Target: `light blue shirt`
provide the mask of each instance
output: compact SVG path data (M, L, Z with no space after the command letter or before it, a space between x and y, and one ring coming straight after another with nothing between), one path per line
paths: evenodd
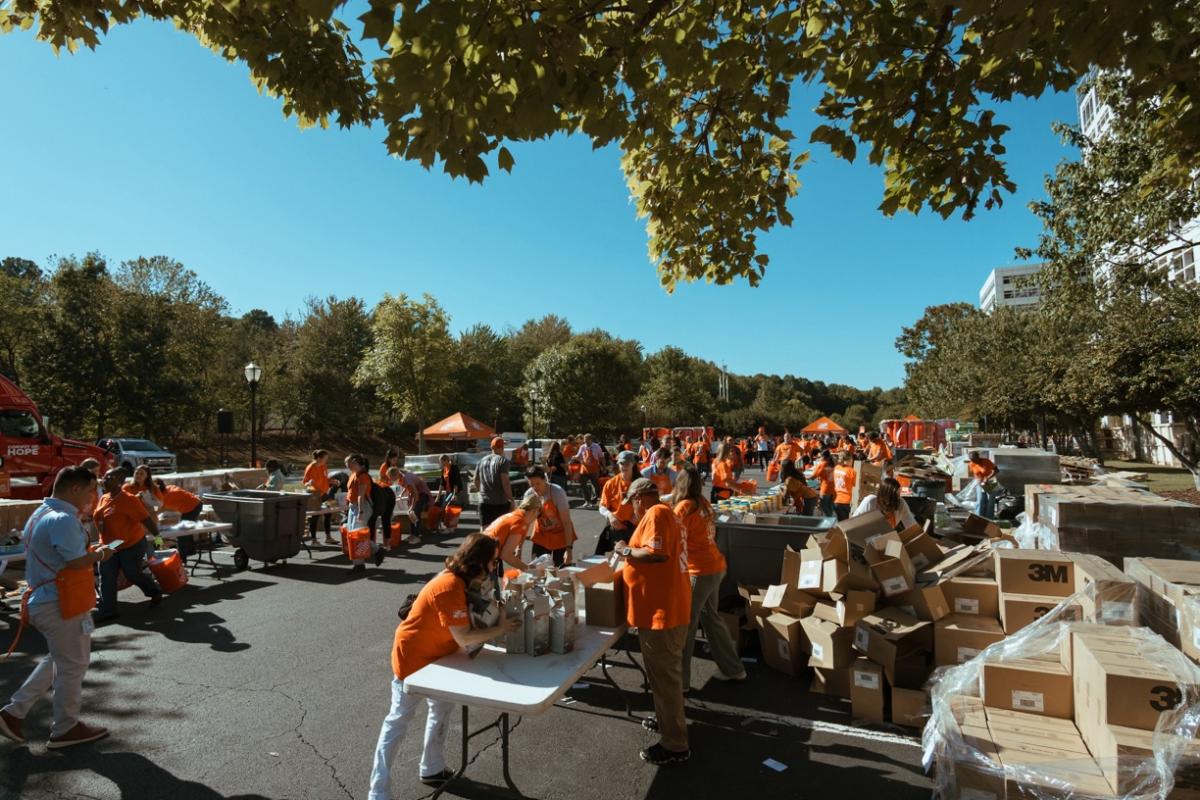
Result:
M651 479L658 474L665 474L670 480L672 485L674 485L678 476L677 472L668 468L662 471L658 470L657 466L653 464L640 472L641 476L647 479Z
M38 586L30 595L29 606L58 601L55 579L57 573L65 567L66 563L87 554L88 537L78 519L79 511L73 505L57 498L50 497L43 500L43 504L32 515L24 530L22 539L26 550L26 575L29 586Z

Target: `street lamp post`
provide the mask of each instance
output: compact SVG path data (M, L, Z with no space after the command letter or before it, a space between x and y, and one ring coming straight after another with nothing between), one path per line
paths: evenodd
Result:
M644 404L640 405L640 409L643 419L643 436L647 425L647 406Z
M244 368L244 376L249 385L251 398L251 411L250 415L251 429L251 468L257 467L257 392L263 369L251 361Z
M526 438L533 439L534 444L531 453L531 462L537 464L537 431L536 427L537 421L536 417L539 395L536 389L532 389L529 394L530 402L530 435Z

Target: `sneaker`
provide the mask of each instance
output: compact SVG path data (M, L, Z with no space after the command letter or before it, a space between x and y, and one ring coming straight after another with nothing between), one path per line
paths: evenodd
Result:
M679 763L684 763L690 759L690 750L678 751L669 751L660 744L656 744L641 751L640 756L642 760L655 765L665 765Z
M383 547L379 547L376 551L374 557L374 563L376 567L379 567L383 562L386 555L386 551Z
M88 726L81 722L75 725L70 731L58 737L51 737L47 743L48 749L60 749L99 740L109 735L109 731L105 728Z
M731 681L736 682L745 681L747 678L747 674L744 670L734 676L726 675L718 670L718 671L713 674L714 679L722 681Z
M17 743L23 743L26 741L22 732L22 720L5 711L0 711L0 734Z
M439 786L445 783L454 777L455 773L449 769L446 769L433 775L420 777L420 781L424 784L431 786Z
M420 537L415 535L410 534L409 536L404 539L405 543L411 545L417 546L421 545L422 541Z
M149 607L153 609L160 605L164 599L164 595L160 593L149 599Z
M323 544L333 546L340 546L339 542L331 537L326 537Z
M365 571L365 564L355 564L352 568L352 572Z
M653 716L642 718L641 725L645 730L652 732L657 732L659 729L657 718Z

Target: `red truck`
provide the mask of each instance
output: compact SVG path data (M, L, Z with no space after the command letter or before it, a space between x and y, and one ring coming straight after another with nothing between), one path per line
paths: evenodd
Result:
M94 458L107 467L112 463L111 457L102 449L93 445L56 436L47 431L37 406L18 386L0 375L0 497L6 496L19 499L40 499L50 494L55 476L62 468L78 464L88 458ZM6 482L9 486L7 496L4 492Z

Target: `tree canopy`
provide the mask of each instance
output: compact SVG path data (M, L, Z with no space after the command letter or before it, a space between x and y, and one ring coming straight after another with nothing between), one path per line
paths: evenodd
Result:
M837 156L852 161L860 150L885 173L881 211L930 209L944 216L994 206L1015 189L1004 164L1002 101L1068 89L1092 67L1124 73L1134 97L1158 99L1149 126L1177 155L1176 174L1186 175L1200 163L1200 61L1194 52L1200 23L1196 4L1162 0L1105 5L1101 14L1089 0L974 0L883 3L872 0L754 0L669 3L664 0L548 0L500 4L473 0L372 0L356 21L337 0L0 0L0 31L31 28L54 48L96 47L110 27L143 18L170 21L228 60L244 62L259 90L281 100L284 113L307 125L380 125L388 153L482 182L492 167L514 169L508 144L579 132L599 147L615 144L639 215L646 217L650 258L668 290L681 280L759 281L769 261L758 245L761 233L793 221L787 207L808 154L798 142L823 142ZM820 86L819 125L799 135L788 127L794 92L800 83Z

